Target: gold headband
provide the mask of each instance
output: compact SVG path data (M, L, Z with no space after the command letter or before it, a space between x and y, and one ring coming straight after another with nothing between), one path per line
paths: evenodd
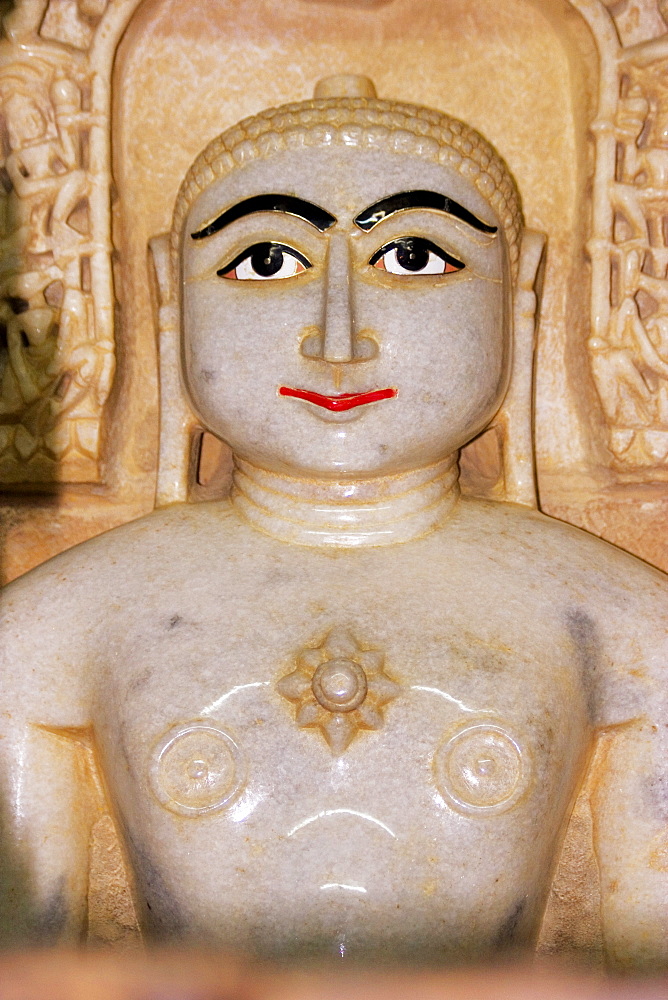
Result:
M189 169L177 196L171 235L173 254L177 253L181 230L189 209L199 194L213 182L254 159L268 157L277 152L292 148L341 145L372 149L383 149L426 158L452 167L473 184L496 213L506 236L513 276L516 276L523 223L519 193L506 164L489 142L468 125L446 114L419 106L378 99L334 97L284 105L245 119L210 142Z

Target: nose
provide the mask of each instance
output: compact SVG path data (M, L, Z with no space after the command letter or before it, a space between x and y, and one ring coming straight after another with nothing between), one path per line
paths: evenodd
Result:
M348 362L354 358L354 326L352 278L350 263L350 252L348 242L344 234L333 234L329 247L325 288L323 354L324 360L335 362Z
M353 278L348 238L342 233L331 234L329 245L325 278L322 329L315 330L302 341L301 349L304 356L334 363L356 362L373 358L377 352L376 342L356 329L353 289Z

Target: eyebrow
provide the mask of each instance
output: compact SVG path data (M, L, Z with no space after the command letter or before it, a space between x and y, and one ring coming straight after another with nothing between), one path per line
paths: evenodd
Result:
M337 221L335 217L320 207L294 196L278 194L263 194L248 198L232 206L199 231L191 234L192 240L204 239L220 231L225 227L245 216L260 212L278 212L299 217L322 232L334 225Z
M407 209L432 209L454 217L482 232L490 235L497 234L498 227L487 224L457 202L437 192L422 190L399 193L377 202L357 215L353 221L361 230L368 231L392 215Z

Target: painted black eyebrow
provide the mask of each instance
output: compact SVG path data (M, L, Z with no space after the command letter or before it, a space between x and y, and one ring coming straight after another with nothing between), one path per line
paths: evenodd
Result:
M262 194L243 200L222 213L214 220L198 232L191 234L192 239L198 240L206 238L218 232L228 225L247 215L259 212L279 212L299 217L322 232L329 228L337 222L336 218L322 208L294 196L277 194Z
M485 223L472 213L455 201L437 192L421 190L398 193L374 204L357 215L353 221L361 230L368 231L393 214L408 209L416 209L425 208L439 211L457 218L481 232L491 235L497 233L498 228Z

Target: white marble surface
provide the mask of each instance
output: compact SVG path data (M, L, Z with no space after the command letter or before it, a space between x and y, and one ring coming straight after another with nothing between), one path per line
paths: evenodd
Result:
M353 223L358 212L390 194L427 188L456 199L490 224L500 223L473 184L448 166L402 153L302 146L251 162L212 183L192 205L184 237L183 359L192 403L207 427L231 443L240 461L232 501L170 507L77 547L18 580L3 596L1 763L8 891L3 894L6 936L44 941L77 939L84 923L89 806L77 740L90 739L134 874L140 922L148 936L236 947L264 954L449 960L488 958L535 941L568 814L599 734L616 734L592 798L606 948L611 959L640 967L667 954L668 874L660 862L666 819L666 580L660 573L591 536L518 505L460 499L452 473L455 451L488 423L502 402L511 361L510 272L503 229L485 238L450 215L422 210L400 212L366 233ZM326 234L290 214L252 214L196 245L189 234L241 199L270 191L306 198L337 217ZM391 274L368 263L380 246L399 237L429 240L465 265L452 274ZM246 247L268 240L293 247L312 265L290 277L260 281L218 276ZM339 412L279 393L285 384L327 397L393 387L396 395ZM378 545L378 524L391 528Z

